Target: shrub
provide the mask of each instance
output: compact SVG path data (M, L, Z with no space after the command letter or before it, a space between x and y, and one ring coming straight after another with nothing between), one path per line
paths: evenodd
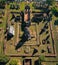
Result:
M45 61L45 57L46 56L43 55L39 56L39 61Z
M45 61L45 57L46 56L42 55L40 56L39 57L39 65L42 65L42 63L40 62Z
M17 63L19 62L15 59L12 59L9 64L10 65L19 65Z
M56 21L55 19L54 25L58 25L58 18Z
M4 55L0 55L0 65L2 63L6 64L10 59L8 56Z
M52 7L52 13L56 16L58 16L58 7L54 7L56 6Z
M54 5L55 1L56 0L46 0L46 3L49 5Z
M34 8L35 4L35 3L33 3L32 5Z
M35 9L36 7L36 3L33 3L32 5Z

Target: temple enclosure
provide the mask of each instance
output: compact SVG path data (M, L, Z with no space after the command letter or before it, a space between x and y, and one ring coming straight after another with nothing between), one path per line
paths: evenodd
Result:
M57 65L58 61L58 25L55 24L55 22L57 22L58 17L53 14L51 10L51 7L53 6L50 6L44 2L34 2L25 1L21 2L18 2L20 3L14 2L7 3L2 6L2 3L1 6L3 7L0 7L0 54L3 54L8 56L12 59L9 60L13 59L17 59L20 60L20 63L17 64L20 65L18 64L24 65L39 65L38 60L40 56L44 56L46 60L42 61L42 65ZM58 4L58 3L57 1L55 5L56 5ZM9 63L5 64L8 65L9 65ZM58 6L55 6L57 7L58 7Z

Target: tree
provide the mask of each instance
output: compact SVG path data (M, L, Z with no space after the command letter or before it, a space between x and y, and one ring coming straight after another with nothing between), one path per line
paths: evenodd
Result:
M54 25L58 25L58 18L56 21L55 19Z
M37 2L44 1L42 0L34 0Z
M7 0L0 0L0 3L4 3L3 4L7 2Z
M17 59L12 59L9 63L9 65L18 65L18 63Z
M42 65L41 62L45 61L45 56L44 55L40 55L39 58L39 65Z
M54 6L53 5L52 9L51 9L53 14L57 17L58 17L58 7Z
M46 3L49 5L53 5L55 2L55 0L46 0Z
M56 65L58 65L57 63Z
M10 59L8 56L4 55L0 55L0 65L3 65L7 63Z

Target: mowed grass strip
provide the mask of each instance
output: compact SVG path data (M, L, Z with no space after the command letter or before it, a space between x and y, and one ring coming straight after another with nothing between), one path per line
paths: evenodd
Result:
M3 54L3 43L0 42L0 54Z

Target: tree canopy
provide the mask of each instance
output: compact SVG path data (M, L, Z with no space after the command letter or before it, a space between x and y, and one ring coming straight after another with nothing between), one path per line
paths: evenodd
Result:
M0 55L0 63L7 63L10 59L8 56L4 55Z
M58 17L58 7L54 6L55 7L51 7L53 8L51 9L53 14L57 17Z
M0 2L6 2L8 0L0 0Z
M9 63L9 65L18 65L18 63L17 59L12 59Z
M54 4L56 0L46 0L46 3L49 5L53 5Z

